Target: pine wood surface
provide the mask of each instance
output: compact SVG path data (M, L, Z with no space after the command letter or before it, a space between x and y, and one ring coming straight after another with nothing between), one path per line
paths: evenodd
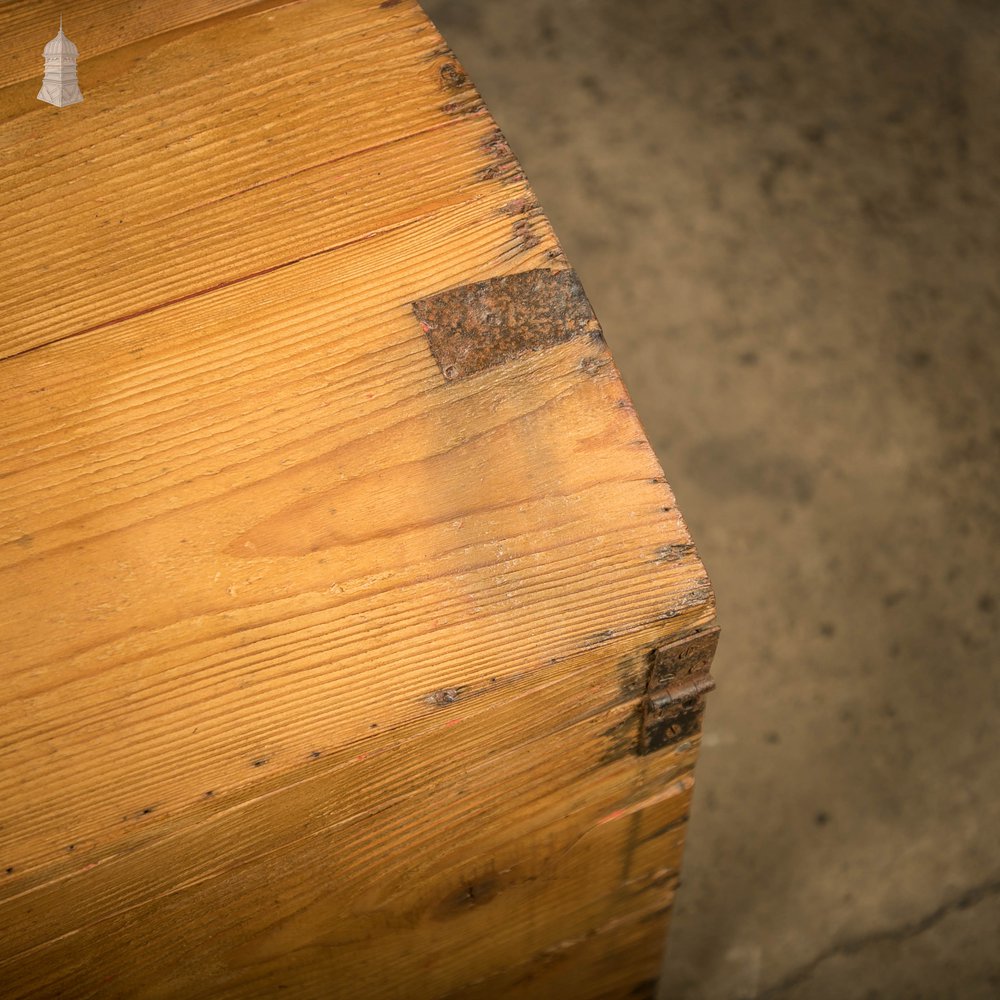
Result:
M704 571L608 352L600 340L578 336L453 382L443 378L411 303L444 290L500 276L569 266L504 140L454 57L415 3L350 0L175 5L88 0L62 6L67 33L79 47L83 104L60 110L35 101L41 58L37 11L45 3L0 5L0 371L4 433L0 442L0 803L0 995L16 997L452 996L621 996L654 978L680 856L698 734L638 756L645 679L654 648L710 625L715 607Z

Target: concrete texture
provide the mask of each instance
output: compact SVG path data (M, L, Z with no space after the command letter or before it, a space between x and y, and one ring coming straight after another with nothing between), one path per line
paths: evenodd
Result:
M689 845L664 978L665 996L678 999L991 997L1000 996L1000 697L998 618L1000 279L1000 4L989 0L659 0L426 0L428 9L477 83L514 147L584 283L716 586L723 634L708 715Z

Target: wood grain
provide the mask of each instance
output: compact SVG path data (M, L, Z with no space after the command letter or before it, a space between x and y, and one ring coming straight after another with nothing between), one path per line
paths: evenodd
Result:
M57 32L61 17L66 30L80 50L81 62L120 48L177 30L185 31L200 25L205 21L243 8L263 9L285 4L290 0L256 0L186 0L183 4L165 3L160 0L6 0L0 8L0 35L3 39L4 60L0 66L0 87L41 75L42 48Z
M698 734L645 757L638 754L645 684L658 647L704 630L715 618L711 587L603 341L577 336L452 383L444 379L410 305L444 289L567 264L510 151L454 57L415 4L347 0L265 4L146 5L127 30L111 31L129 5L91 1L78 8L93 20L95 42L84 103L65 109L24 106L15 83L0 93L0 222L0 356L5 432L0 441L0 642L5 653L0 701L0 918L3 995L163 997L326 996L331 982L369 997L606 995L654 978L682 846ZM34 27L22 3L0 13L4 50Z

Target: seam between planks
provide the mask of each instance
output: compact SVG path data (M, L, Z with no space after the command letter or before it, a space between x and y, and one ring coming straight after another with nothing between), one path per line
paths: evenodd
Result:
M250 281L295 265L304 261L329 254L386 234L396 232L435 216L440 213L455 208L453 204L409 218L405 221L381 227L333 245L251 273L234 277L217 283L114 318L4 356L0 360L0 364L53 346L98 331L153 313L177 304L208 295L214 292ZM473 203L479 196L472 196L457 203L464 205Z

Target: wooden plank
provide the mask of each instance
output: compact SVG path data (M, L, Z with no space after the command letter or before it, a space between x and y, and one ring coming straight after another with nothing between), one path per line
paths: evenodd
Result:
M431 28L416 7L373 15L371 3L341 0L208 23L131 62L101 84L92 83L72 115L47 115L45 104L0 126L0 144L18 153L0 162L0 218L6 238L0 245L0 298L4 303L0 358L258 274L369 235L410 215L415 206L398 188L409 177L416 185L412 199L427 198L427 183L452 173L439 198L496 160L478 146L494 126L482 115L466 139L443 144L432 133L470 117L442 111L442 106L469 89L447 84L440 73L449 60L435 54ZM211 94L212 116L204 116L205 94ZM45 165L24 176L24 163ZM382 150L361 163L352 157ZM399 141L422 135L426 143ZM443 150L461 151L454 162Z
M57 32L62 16L65 29L80 51L81 65L97 56L155 36L180 29L185 30L206 20L241 8L268 9L277 5L274 0L264 3L247 0L186 0L183 4L165 3L160 0L6 0L0 7L0 35L4 40L4 60L0 64L0 88L22 80L41 78L43 47Z
M378 954L410 955L393 977L405 996L440 996L479 974L487 981L505 969L504 956L524 955L519 979L537 959L540 969L574 936L641 914L662 914L673 893L696 744L675 749L656 762L627 755L599 762L608 748L608 728L635 712L634 700L619 700L572 721L563 683L552 677L545 686L464 705L461 724L449 725L454 708L438 714L438 724L371 755L345 752L312 761L313 776L234 806L206 798L200 823L182 835L156 834L98 866L37 887L12 902L16 936L8 945L37 988L55 989L82 968L127 969L133 920L152 921L143 912L190 910L196 922L156 919L176 929L144 945L142 962L178 977L136 987L138 976L125 979L134 995L240 995L244 989L296 978L304 995L320 995L320 981L361 983L378 996ZM234 968L232 981L214 977L209 991L197 963L177 962L235 900L239 899L240 945L248 960L235 962L223 953L203 954L203 962ZM324 954L297 970L285 968L286 941L313 941ZM495 712L511 734L527 722L527 739L505 747L493 745ZM454 955L453 939L482 942L471 954ZM413 780L419 765L436 774L427 788ZM415 764L392 772L384 765L395 756ZM485 758L475 747L484 737L492 742ZM232 940L220 932L218 949L232 948ZM126 923L108 918L133 913Z
M228 9L192 3L184 19L139 20L118 46L88 59L85 103L66 110L29 105L26 80L0 90L0 220L12 238L0 245L0 383L6 403L0 449L0 752L0 924L4 996L327 996L332 985L382 997L612 995L654 977L679 863L698 739L699 701L662 746L641 736L654 684L669 715L673 698L704 689L701 649L715 613L711 587L595 324L553 315L538 337L523 328L489 354L490 323L530 325L549 288L582 294L513 156L457 62L414 3L305 0ZM451 373L440 347L470 332L477 325L477 361ZM122 17L121 5L86 0L96 26ZM424 310L414 303L457 303L474 311Z

